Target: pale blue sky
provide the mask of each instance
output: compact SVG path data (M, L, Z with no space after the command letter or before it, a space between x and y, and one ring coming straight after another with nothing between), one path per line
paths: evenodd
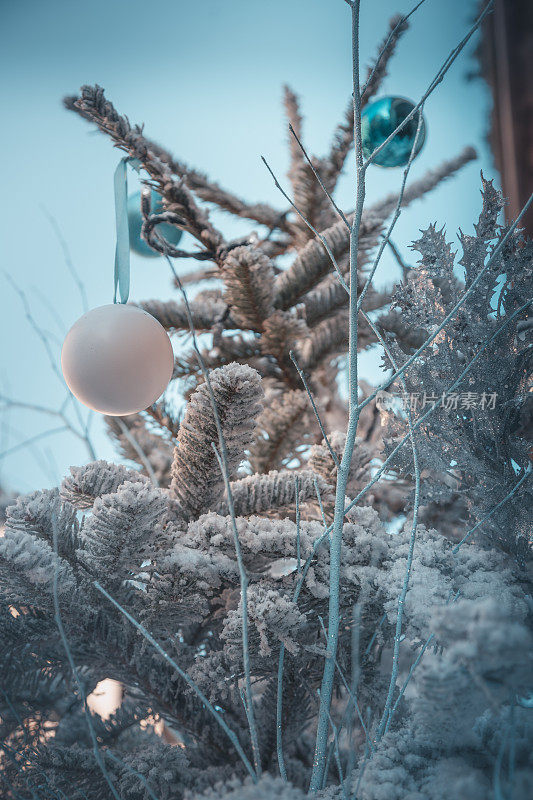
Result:
M350 11L342 0L160 0L156 3L123 0L1 0L0 48L2 125L1 266L26 293L37 321L57 338L56 359L63 336L82 311L80 299L43 206L58 220L92 307L111 301L114 244L113 171L120 156L108 140L61 106L61 96L75 92L82 83L100 83L119 110L137 122L145 122L148 135L243 196L285 207L259 158L264 154L280 177L287 168L287 133L281 106L281 85L288 81L302 98L307 149L319 153L325 151L350 94ZM483 83L464 80L473 65L470 46L426 105L427 143L412 170L413 177L472 143L481 156L459 176L407 211L398 224L395 238L402 250L431 221L445 222L450 235L471 227L479 206L479 170L492 177L494 172L484 138L489 98ZM418 98L451 48L463 37L478 4L467 0L426 0L400 45L385 86L386 93ZM66 393L24 316L19 297L0 273L1 389L16 399L59 407ZM0 461L1 483L22 491L54 485L70 466L86 459L82 445L67 434L43 439L32 451L18 451ZM362 65L369 62L392 14L411 8L404 0L363 0L361 36ZM169 295L169 276L163 260L132 257L132 300ZM0 420L0 453L58 423L32 413L11 411ZM398 187L399 171L372 168L367 178L370 201ZM114 453L97 418L92 425L98 457L111 458ZM346 207L353 205L352 165L350 161L337 196ZM365 358L361 363L369 378L376 374L375 358ZM216 220L230 235L239 231L222 216ZM381 280L392 277L392 262L384 261Z

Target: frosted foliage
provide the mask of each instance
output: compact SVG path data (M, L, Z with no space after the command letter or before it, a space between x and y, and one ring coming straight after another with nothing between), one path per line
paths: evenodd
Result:
M531 426L527 422L527 407L532 370L531 325L527 323L527 307L520 313L530 294L533 275L533 244L515 232L504 249L482 276L455 317L437 338L431 354L416 361L406 371L407 392L420 398L413 411L415 422L434 403L446 398L416 435L422 464L434 477L432 483L423 489L426 502L436 498L441 502L454 493L465 500L473 521L480 520L511 491L530 462ZM444 233L432 224L412 246L421 255L418 267L408 273L406 282L396 292L394 302L410 325L430 332L457 302L463 290L453 269L463 269L467 289L482 268L502 233L497 217L504 201L491 183L482 178L483 206L473 236L460 233L461 259L457 258ZM522 486L514 504L504 504L484 527L485 534L495 539L501 548L523 560L527 558L530 523L526 509L533 505L530 481ZM384 421L388 452L406 431L406 419L390 413ZM406 448L396 458L397 465L408 473L413 468ZM397 342L390 342L396 361L401 365L409 356ZM472 360L467 377L454 389L455 383Z
M403 265L401 285L376 290L367 280L391 219L475 157L471 146L447 160L388 196L342 218L323 190L333 194L354 140L352 100L322 158L303 151L303 116L296 93L286 86L283 105L291 126L287 194L321 237L280 197L280 207L245 200L170 154L115 109L100 86L84 86L65 106L95 126L139 166L141 179L162 197L160 215L143 205L142 239L178 265L171 297L140 302L174 337L173 387L159 401L135 414L105 420L122 465L100 460L72 467L57 489L12 498L0 489L0 794L10 800L304 800L529 800L533 793L532 593L530 577L532 398L531 295L533 246L521 231L500 225L503 197L482 177L482 209L472 230L469 219L455 244L422 206L412 265ZM381 343L385 368L403 367L407 394L411 395L415 458L398 375L378 389L359 380L359 408L348 409L343 389L350 322L345 281L361 300L357 342L348 357ZM382 90L389 61L408 23L395 17L361 86L363 106ZM115 680L119 707L105 718L90 708L105 679ZM230 213L241 238L225 238L211 207ZM184 250L162 238L167 225L186 232Z
M71 570L68 565L56 556L48 544L35 538L31 534L19 531L13 531L8 529L0 540L0 556L9 569L9 573L6 577L7 584L6 589L10 588L10 596L12 600L19 602L31 592L31 596L39 602L49 605L51 601L53 574L57 561L58 581L58 592L67 593L75 589L76 583ZM38 599L42 593L42 599Z
M444 798L466 798L474 800L486 800L490 795L490 782L480 769L473 767L459 757L455 758L441 757L435 765L428 756L430 751L418 750L410 743L411 730L401 734L390 734L385 738L374 756L368 763L359 786L358 798L362 800L438 800ZM353 787L358 783L359 775L356 771Z
M29 532L39 539L45 539L50 545L53 540L53 529L52 524L55 519L57 523L58 552L72 553L77 530L77 525L75 509L68 503L62 503L58 491L55 489L36 492L23 496L18 497L14 505L8 507L6 514L6 525L7 529Z
M214 398L228 453L228 469L230 477L234 477L244 454L244 450L251 444L256 418L261 409L262 390L257 372L247 366L234 363L212 372L210 379L213 396L212 400L207 384L202 384L192 396L178 434L178 444L175 451L172 472L171 491L181 505L186 515L193 516L216 506L222 499L224 488L223 479L211 444L220 445L212 404Z
M253 471L259 473L267 473L290 462L297 457L296 448L306 442L308 435L310 412L309 405L305 392L298 390L293 390L283 393L270 391L266 399L264 410L257 420L257 429L250 450L250 461Z
M266 255L254 252L252 248L238 247L229 252L222 268L222 274L225 286L225 297L233 317L237 323L243 327L260 332L263 328L264 321L270 316L273 310L273 291L274 275L271 263Z
M351 495L356 495L364 486L370 478L370 466L373 455L373 448L358 438L355 443L347 489ZM320 475L329 483L334 485L337 473L337 468L327 444L323 442L318 445L313 445L310 452L309 463L312 469ZM335 430L329 437L329 443L339 462L341 458L346 439L346 434Z
M79 509L91 508L96 498L117 490L121 484L127 481L139 481L144 478L138 473L121 465L111 464L102 460L79 467L71 467L70 474L62 482L60 491L62 499L70 502Z
M432 616L435 607L445 606L456 594L461 598L478 601L490 596L504 609L521 619L525 617L527 609L523 593L512 580L513 568L509 560L500 554L481 550L477 546L465 543L457 553L453 554L453 545L435 531L428 531L421 526L417 530L410 587L405 606L406 631L415 639L427 637L433 631ZM402 533L390 539L387 570L383 573L386 577L383 590L389 598L383 606L393 621L399 593L404 578L410 531L408 523Z
M104 495L96 500L93 509L93 514L85 520L80 533L82 548L79 552L80 559L91 573L104 582L110 581L117 586L128 575L133 573L140 568L144 552L149 553L155 543L157 533L163 524L168 502L167 498L161 491L142 481L134 482L128 481L121 485L116 493Z
M300 504L310 501L316 502L317 496L317 486L323 502L329 502L332 498L332 487L320 475L310 470L299 470L297 476L290 470L273 470L265 475L252 475L232 483L232 491L236 514L240 516L264 512L269 510L285 508L295 504L296 492L296 478L298 478L298 496ZM218 510L221 515L228 510L225 501Z
M288 785L280 779L266 775L255 785L250 781L241 782L237 780L228 781L225 785L220 784L200 795L186 794L184 800L303 800L307 795L298 788ZM341 795L336 791L329 790L315 794L317 800L340 800Z
M249 595L249 618L259 634L259 655L268 657L272 652L272 648L269 642L269 637L282 642L291 654L296 655L299 649L297 642L305 633L307 626L306 618L299 610L297 604L273 589L265 589L261 587L253 588ZM227 641L240 642L241 634L242 607L234 611L230 611L227 616L225 628L221 636Z

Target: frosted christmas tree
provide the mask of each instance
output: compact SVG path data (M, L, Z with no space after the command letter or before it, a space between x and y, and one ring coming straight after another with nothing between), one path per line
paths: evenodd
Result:
M372 281L401 211L476 156L470 147L412 183L409 171L426 134L425 104L480 23L475 23L418 100L403 106L388 98L389 129L370 112L408 19L394 18L364 82L359 75L359 1L347 0L353 31L353 96L326 157L310 157L304 147L298 99L286 88L291 164L287 190L272 172L285 207L247 203L169 154L117 111L99 86L86 86L65 104L100 130L139 167L146 189L138 200L141 243L167 258L177 284L172 299L139 304L179 343L171 379L181 381L188 404L181 419L164 398L138 413L105 418L127 466L98 460L72 469L59 488L19 497L7 508L0 550L2 680L0 698L2 796L15 799L299 800L303 798L366 800L529 798L532 784L531 596L527 576L531 522L531 301L533 245L520 232L520 221L501 225L502 196L484 177L477 220L466 220L458 242L450 242L438 225L429 226L412 245L416 262L391 291L377 291ZM364 205L367 167L382 160L399 166L399 190L372 206ZM381 387L358 381L357 354L378 342L389 377ZM109 719L95 713L86 699L105 678L121 684L121 704ZM354 209L341 210L333 196L350 149L355 148ZM229 241L209 218L212 205L251 222L249 235ZM180 280L173 259L200 261L200 269ZM184 285L218 280L189 300ZM348 396L339 390L347 353ZM192 250L181 249L183 231L196 241Z

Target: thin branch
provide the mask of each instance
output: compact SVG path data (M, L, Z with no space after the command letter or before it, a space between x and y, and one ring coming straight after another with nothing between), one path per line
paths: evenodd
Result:
M55 357L47 337L45 333L37 323L33 316L26 296L23 290L19 288L13 279L8 273L4 273L8 281L21 300L27 320L42 343L47 355L52 370L62 385L64 385L63 377L57 366L57 358ZM67 394L67 401L72 405L79 424L82 430L85 428L79 407L72 394ZM96 454L93 446L87 434L76 432L77 435L84 440L92 459L96 461ZM75 432L74 428L71 429Z
M283 679L284 665L285 645L281 643L278 663L277 680L276 724L276 743L278 764L280 775L284 781L288 781L283 752L282 731L282 714L283 692Z
M91 417L90 413L86 422L81 421L82 431L77 430L67 417L64 409L70 402L70 397L67 395L63 404L58 410L37 404L29 403L22 401L13 400L4 395L0 394L0 400L6 408L16 408L31 411L58 418L62 421L65 429L66 429L86 445L89 455L92 460L96 460L96 456L93 445L88 432L88 427ZM30 443L29 439L26 443Z
M382 626L386 619L386 611L382 616L365 650L365 655L368 655L371 649Z
M34 287L33 292L39 299L43 305L48 311L53 319L61 337L63 337L66 326L63 320L49 299L41 290ZM52 337L56 344L60 345L62 340L50 332L47 334Z
M349 230L350 230L350 225L344 213L338 206L323 182L320 176L308 155L302 143L291 124L289 124L289 129L297 143L310 167L317 181L328 199L336 212Z
M381 720L377 730L376 740L379 741L385 730L391 711L392 700L399 670L399 657L405 600L408 590L417 531L420 496L421 475L418 456L418 452L414 436L414 428L411 407L409 403L407 410L407 416L409 435L411 442L415 483L413 518L404 578L401 592L399 597L393 651L391 675L388 692ZM391 363L394 370L398 370L397 364L387 344L377 328L364 311L361 313L374 332ZM400 381L404 394L407 395L407 385L402 374Z
M27 449L41 470L52 483L57 483L60 475L58 468L52 453L49 448L44 448L41 453L40 449L30 442L24 440L17 445L17 449ZM2 444L7 443L10 437L23 437L23 432L7 424L7 414L2 421ZM5 453L0 450L0 460L4 457ZM48 435L49 431L43 432ZM2 483L0 475L0 484ZM7 446L2 449L6 450Z
M327 527L327 521L326 519L322 501L320 489L318 483L317 476L313 474L313 481L321 515L324 526Z
M52 589L55 620L78 691L83 704L84 712L96 762L115 800L121 799L112 782L107 771L99 749L96 735L92 721L91 714L87 704L87 698L77 670L64 628L60 611L58 592L59 564L57 519L56 512L52 511L52 520L53 546L55 556L54 563L54 572Z
M288 780L283 752L282 729L283 686L285 645L281 642L278 662L277 681L276 722L276 745L278 764L280 775L284 781ZM299 576L301 572L301 548L300 525L299 484L299 477L296 473L295 480L295 506L296 528L296 546L297 572Z
M68 430L67 426L63 425L42 432L19 443L1 452L0 453L0 459L2 459L42 439L61 432Z
M349 292L349 290L341 270L325 237L317 231L315 227L309 222L282 187L279 183L274 173L270 167L264 156L260 156L262 160L274 181L275 186L287 200L299 216L322 244L333 265L341 284L346 291Z
M492 8L493 0L490 0L476 20L465 37L461 41L450 53L445 60L436 75L430 83L426 91L419 101L391 134L372 153L364 163L363 168L366 170L369 165L374 161L377 156L394 138L419 111L427 99L442 81L445 75L452 65L457 57L464 48L483 20Z
M282 748L282 734L281 725L282 703L282 688L284 664L285 648L282 642L280 646L280 651L278 664L277 687L277 710L276 719L277 729L276 733L278 762L281 776L286 780L287 779ZM305 581L309 569L320 545L328 535L327 527L322 534L314 540L310 554L304 564L302 569L298 568L298 579L293 593L292 600L295 604L297 602ZM297 547L299 553L299 536L300 532L299 523L299 513L297 519Z
M340 758L340 754L338 738L338 730L328 709L328 716L333 735L335 759L337 767L341 789L344 800L348 800L347 791L344 782L344 777ZM320 699L320 690L317 688L317 694ZM325 774L323 783L325 784L326 775Z
M354 705L366 739L367 744L372 752L374 748L365 724L356 698L347 682L345 675L338 662L337 657L335 659L336 668L348 694L350 702ZM327 632L322 617L319 615L319 620L324 636L327 642Z
M332 144L328 156L321 163L321 169L325 184L331 193L338 180L353 142L353 105L351 100L350 105L345 114L345 118L336 128ZM389 35L384 41L372 68L368 70L368 79L361 92L361 101L364 106L377 91L386 74L388 63L394 53L396 44L400 36L408 27L407 21L411 13L404 18L394 17L389 24Z
M408 161L403 172L402 181L395 210L386 233L381 242L371 268L366 279L365 284L360 293L357 305L358 312L361 309L363 301L371 284L381 259L383 253L401 213L403 200L407 178L417 151L417 147L421 132L423 123L423 104L419 111L417 127L415 136Z
M361 100L359 80L359 22L360 0L355 0L351 6L352 30L354 141L357 176L356 195L356 206L350 233L350 268L348 374L349 415L345 446L337 474L333 524L331 536L330 555L328 629L326 654L320 692L320 703L317 726L314 762L309 791L316 792L322 786L325 770L329 717L334 680L340 621L340 587L341 553L346 490L355 442L359 417L358 390L358 366L357 362L358 340L357 277L359 235L365 196L365 174L363 168L361 129Z
M410 268L403 260L397 247L392 241L389 237L387 242L391 250L398 265L402 271L402 275L404 276Z
M211 444L223 476L232 525L235 546L240 576L241 588L243 628L242 641L246 699L246 713L250 731L255 770L258 778L261 774L261 763L257 733L253 707L253 698L251 686L251 675L249 653L249 642L247 596L248 578L244 565L238 532L227 463L227 454L220 455L214 443Z
M300 573L301 567L301 547L300 514L299 487L299 477L297 473L295 477L295 511L296 533L296 545L297 567L297 572Z
M509 500L532 473L531 467L529 464L523 475L508 494L483 517L475 526L471 528L454 548L452 552L457 553L462 544L466 542L476 530L480 527Z
M235 547L240 577L243 630L242 642L243 646L243 659L248 716L255 770L254 777L256 781L261 772L261 764L257 732L255 721L251 683L248 635L248 616L247 595L248 579L244 565L236 523L232 492L229 479L227 450L215 397L211 384L209 372L200 351L198 344L187 295L169 256L165 255L183 299L187 315L194 350L203 374L209 394L219 441L220 455L213 442L214 449L220 464L226 488L228 506L231 516Z
M338 458L330 443L322 422L313 397L306 379L305 375L301 369L292 350L289 353L290 358L294 364L301 379L311 404L321 432L337 470L340 466Z
M7 407L29 410L64 419L64 412L61 410L52 409L48 407L23 401L13 400L5 395L0 394L0 401Z
M365 83L361 91L361 95L362 99L365 99L365 95L373 82L377 72L381 67L381 62L385 55L389 53L392 44L394 40L405 26L408 20L423 3L426 0L420 0L412 9L410 12L401 18L391 31L375 62L374 66L371 70Z
M63 383L63 379L57 365L57 361L51 348L47 337L45 333L35 320L32 314L25 292L18 287L11 275L5 272L5 276L15 292L18 294L23 306L26 318L33 329L41 341L45 350L52 369L57 378Z
M114 417L123 435L139 457L140 460L146 470L151 482L154 486L159 488L159 483L152 467L145 452L141 447L139 443L128 428L124 422L120 417Z
M427 639L410 668L407 677L389 714L384 732L387 733L394 715L399 705L409 683L416 668L420 662L425 652L435 636L433 632ZM456 601L460 593L458 591L453 598L452 603Z
M43 212L49 221L55 233L64 255L65 263L78 289L80 295L82 306L84 312L88 311L88 301L85 286L78 273L74 265L69 248L60 228L55 218L48 210L45 206L41 206Z
M141 634L164 659L168 663L169 663L195 693L202 703L212 715L230 740L241 759L247 771L254 780L256 780L255 773L236 735L229 727L223 718L196 684L184 670L172 658L151 635L145 627L140 623L127 611L96 581L93 582L94 587L110 601L115 607Z

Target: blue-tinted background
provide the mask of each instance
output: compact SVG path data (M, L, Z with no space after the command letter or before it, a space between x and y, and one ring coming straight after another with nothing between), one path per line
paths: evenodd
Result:
M135 122L145 122L147 134L244 197L285 207L259 157L264 154L280 177L287 169L287 131L281 105L281 86L286 81L300 94L305 116L305 141L310 151L324 153L351 92L350 17L344 0L160 0L156 3L127 0L1 0L0 36L2 130L1 265L26 294L35 318L50 335L57 360L63 335L82 312L80 296L45 210L57 220L86 289L90 307L111 301L114 244L113 171L120 156L107 139L61 105L61 98L88 82L101 84L118 109ZM395 240L409 257L408 244L431 220L446 223L450 236L460 227L469 230L479 207L479 170L494 175L484 136L489 105L488 91L480 81L466 82L466 74L475 67L472 42L426 105L428 139L411 172L414 179L430 166L474 143L481 157L423 201L408 208L397 225ZM451 48L464 36L478 4L467 0L428 0L415 15L393 61L385 91L417 99ZM55 376L41 344L25 317L20 299L6 278L0 273L1 390L16 399L58 408L65 398L65 387ZM67 433L41 438L28 447L1 457L0 483L23 492L55 484L69 466L88 458L82 444ZM371 59L393 13L406 13L411 4L399 0L367 0L362 3L361 58L363 66ZM26 439L58 426L57 420L28 411L3 411L0 420L0 453L4 454ZM170 282L164 260L132 257L132 300L169 296ZM401 172L373 167L367 176L369 202L397 187ZM113 449L96 418L92 430L98 457L113 458ZM353 207L352 160L337 191L342 206ZM230 236L238 233L247 223L234 224L223 214L215 220ZM376 377L377 358L370 354L362 358L363 375ZM396 270L387 253L378 280L390 282Z

